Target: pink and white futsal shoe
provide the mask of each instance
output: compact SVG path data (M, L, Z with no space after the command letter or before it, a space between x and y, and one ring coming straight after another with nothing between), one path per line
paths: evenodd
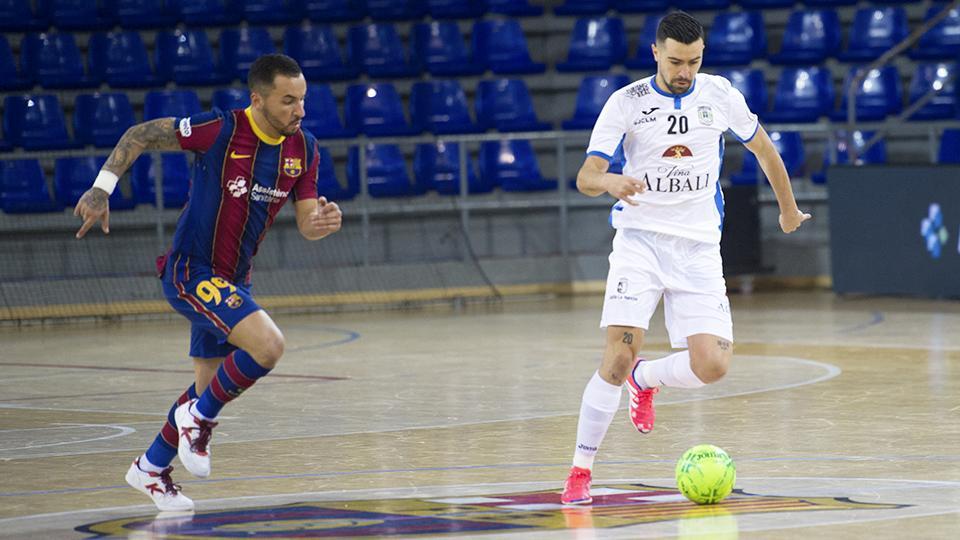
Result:
M139 457L132 464L126 473L125 480L130 486L149 496L160 511L192 511L195 503L189 498L182 494L180 486L174 483L171 477L172 467L168 467L159 473L143 471L139 466Z
M590 490L592 479L591 470L575 466L572 467L565 483L564 490L561 496L561 501L563 504L576 505L586 505L592 503L592 498L590 494Z
M179 438L178 455L181 462L188 471L196 477L205 478L209 476L211 471L209 446L213 428L217 426L217 422L204 420L196 417L191 411L191 405L196 403L197 399L193 399L179 406L174 413Z
M629 410L629 414L631 422L640 433L646 434L653 430L655 419L655 411L653 403L654 395L659 392L659 387L645 389L641 389L635 379L635 372L638 366L643 359L638 358L627 379L627 384L630 396Z

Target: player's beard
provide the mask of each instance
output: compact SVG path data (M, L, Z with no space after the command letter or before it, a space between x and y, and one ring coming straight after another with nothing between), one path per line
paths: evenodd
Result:
M263 114L268 123L282 135L288 137L296 134L300 130L300 126L298 123L303 119L298 119L290 123L285 125L265 109L264 109Z
M690 81L679 79L675 79L667 83L668 90L673 94L682 94L690 89ZM685 82L685 85L680 85Z

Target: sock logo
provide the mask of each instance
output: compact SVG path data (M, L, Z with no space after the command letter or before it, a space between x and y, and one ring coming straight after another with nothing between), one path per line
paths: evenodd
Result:
M586 445L582 443L577 444L577 449L595 453L598 451L598 447L593 447Z

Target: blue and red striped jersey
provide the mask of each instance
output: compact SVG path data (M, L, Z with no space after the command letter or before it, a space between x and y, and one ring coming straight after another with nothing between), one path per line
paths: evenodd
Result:
M249 109L224 112L217 109L191 116L175 119L178 139L182 148L196 153L189 198L177 224L171 251L210 263L213 273L234 281L247 281L252 259L280 209L290 196L294 201L317 197L317 179L319 155L315 138L302 129L292 136L274 139L263 133L255 123Z

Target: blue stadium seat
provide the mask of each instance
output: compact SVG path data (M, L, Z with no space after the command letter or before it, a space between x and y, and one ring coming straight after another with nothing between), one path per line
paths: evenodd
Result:
M201 30L178 30L172 33L163 31L157 33L156 54L156 64L157 74L164 80L171 80L179 85L214 85L226 82L226 77L215 67L213 52L205 31Z
M746 9L764 9L787 8L791 7L796 3L792 0L738 0L739 4Z
M416 127L409 124L406 119L402 102L398 93L392 83L369 83L350 85L347 90L345 108L345 123L348 129L370 136L386 136L415 134L419 132Z
M480 65L498 74L528 74L541 73L545 71L545 64L533 62L530 56L527 42L519 23L515 20L481 20L474 23L471 41L471 47L475 57Z
M367 183L370 196L375 197L389 197L414 195L420 193L421 189L413 184L407 171L406 163L398 146L394 144L383 144L367 143L365 149ZM359 148L351 147L348 153L347 170L348 184L357 186L361 185L360 178Z
M715 18L707 36L706 42L710 44L710 49L705 54L704 63L710 65L743 65L748 64L755 58L766 56L767 42L762 14L758 11L746 12L719 13Z
M947 17L926 33L922 35L916 48L910 52L911 58L920 60L935 59L954 59L960 56L960 9L952 8ZM931 19L946 7L942 4L936 4L928 8L924 21Z
M100 156L68 157L55 159L54 191L55 197L60 205L66 208L71 208L75 207L80 198L92 185L107 157L108 156ZM111 211L132 209L136 204L132 197L127 197L123 194L121 185L118 185L109 198L109 206Z
M377 78L382 77L387 78L415 76L419 72L410 62L405 48L393 24L383 23L352 26L349 31L348 42L348 57L350 65L359 65L371 77Z
M847 132L841 130L836 133L836 144L837 164L848 164L850 160L848 149L852 146L857 149L857 156L856 165L873 164L883 164L887 162L887 156L885 140L881 138L864 153L863 149L866 143L874 136L875 132L869 131L854 131L852 137L848 137ZM821 184L826 183L826 171L830 164L830 151L829 146L824 150L823 170L811 175L811 179L814 183Z
M557 15L565 16L572 15L598 15L606 13L611 7L611 0L566 0L562 5L554 7L553 12Z
M26 76L46 88L87 88L95 86L98 82L84 73L84 63L73 34L68 33L50 32L38 34L27 34L21 42L21 69Z
M770 56L770 61L777 64L791 64L812 65L822 63L825 59L836 55L840 45L841 37L838 14L831 10L798 10L791 12L784 32L784 36L780 52Z
M464 40L457 23L448 21L439 22L435 21L428 23L416 23L413 28L413 55L421 70L428 71L431 75L440 76L477 75L484 71L484 67L477 64L465 45Z
M771 111L765 115L765 120L772 122L816 122L821 116L828 115L833 109L835 96L830 71L824 68L816 67L785 68L777 84Z
M486 10L486 4L480 1L464 2L461 0L426 0L427 11L432 18L437 19L456 19L460 18L471 19L477 18L482 16Z
M500 141L486 141L481 144L479 157L480 173L483 182L490 185L498 186L505 191L535 191L557 189L557 180L545 179L542 175L532 146L528 140L502 140Z
M187 200L189 192L190 172L187 160L187 153L163 153L160 160L163 186L163 202L164 208L182 208ZM156 191L155 186L157 170L151 154L142 154L133 165L131 179L134 203L156 205Z
M151 69L147 51L139 33L135 31L120 31L106 34L98 33L92 35L89 42L88 55L90 73L92 77L105 81L109 86L119 88L132 88L157 86L160 81Z
M412 20L422 18L426 13L426 6L423 0L366 0L368 14L374 21L393 21Z
M229 88L225 89L219 89L214 91L212 97L212 105L225 113L232 110L239 109L244 109L250 105L249 89Z
M614 10L619 13L635 13L658 12L664 12L669 8L670 4L667 0L613 0L612 5Z
M451 143L438 141L434 143L419 144L416 148L413 165L416 183L424 189L431 189L442 195L455 195L460 194L460 170L459 143ZM493 185L481 181L475 172L472 162L468 154L467 159L467 182L468 194L487 193L493 189Z
M767 90L763 71L759 69L747 69L729 69L722 72L721 75L727 78L735 88L737 88L745 97L747 104L751 111L761 116L765 116L767 109Z
M942 133L938 155L938 163L960 163L960 129L947 129Z
M284 47L285 53L297 61L303 71L306 79L326 81L354 79L359 75L359 67L346 64L339 44L331 26L325 24L315 25L291 26L284 31Z
M318 181L317 179L318 194L325 197L330 201L340 201L352 199L356 196L359 190L358 184L352 184L348 181L348 185L344 187L337 177L335 171L334 163L330 153L325 147L319 147Z
M940 62L940 63L918 64L909 88L909 100L911 104L916 102L923 96L931 91L936 91L935 95L924 105L910 116L909 120L929 120L955 118L957 114L957 98L955 77L959 74L955 63Z
M73 126L75 139L82 144L100 147L113 147L126 130L135 123L133 110L126 93L112 93L80 94L74 100Z
M188 25L199 27L237 24L241 19L243 14L237 0L167 0L171 10L183 21Z
M556 69L562 72L585 71L607 71L614 65L623 63L626 54L627 44L622 20L618 18L602 17L578 18L571 34L567 60L556 65Z
M685 10L719 10L728 8L731 4L730 0L679 0L675 3L678 8Z
M862 82L857 92L856 107L856 118L860 121L866 121L881 120L888 115L898 114L902 110L903 102L903 94L901 89L899 73L896 66L888 65L878 69L872 70ZM840 109L831 115L835 121L844 121L847 117L847 91L853 78L860 68L852 65L845 78Z
M774 131L769 133L769 137L783 160L788 173L791 177L802 176L805 160L805 152L800 132L780 132ZM742 170L731 176L731 183L738 185L755 185L765 176L759 167L755 154L745 149Z
M907 36L908 30L907 17L903 7L865 7L856 10L852 27L850 31L847 48L838 55L839 59L846 62L859 62L872 61L901 41Z
M44 30L50 25L46 13L39 11L35 12L32 8L30 0L0 0L0 31L9 32L39 31Z
M25 213L58 211L62 209L59 203L52 199L45 177L39 163L36 159L20 159L16 160L0 160L0 209L7 213Z
M104 10L114 14L117 21L121 27L126 29L145 28L164 28L176 25L177 17L165 0L104 0Z
M9 143L30 150L41 150L71 148L79 146L69 139L63 112L58 97L49 93L40 95L12 95L4 98L3 128Z
M486 0L487 11L498 14L509 15L514 17L533 16L538 16L544 13L543 7L529 4L527 0Z
M477 133L482 129L471 120L466 96L458 80L433 80L432 81L418 82L413 85L409 101L410 105L411 121L417 131L428 131L437 134Z
M809 6L816 6L829 7L844 6L855 5L859 0L806 0L802 3Z
M244 27L237 29L224 29L220 37L220 68L229 79L237 79L246 82L250 67L259 56L276 52L273 42L266 28L262 27Z
M144 99L144 121L167 117L184 117L193 115L202 111L198 96L191 90L157 90L148 92Z
M532 131L545 130L550 129L550 125L537 119L532 100L526 83L520 79L498 79L480 81L475 102L475 109L477 121L484 130L493 129L503 132Z
M663 15L658 15L652 14L647 16L639 36L636 52L633 56L625 61L626 68L635 69L640 69L644 70L656 68L656 62L653 57L651 50L651 45L655 43L657 27Z
M37 0L38 12L47 14L50 18L53 26L59 30L96 30L108 28L113 25L112 15L106 15L107 11L102 14L98 8L98 2L87 0Z
M243 0L242 10L243 14L243 19L252 24L260 24L267 25L291 23L301 20L304 14L302 2L298 0Z
M366 4L365 0L303 0L303 5L305 14L311 21L315 21L327 23L333 22L360 21L366 16Z
M26 76L21 75L17 68L15 59L13 55L8 41L5 36L0 35L0 91L9 91L26 89L32 86L32 82Z
M325 84L314 83L308 85L304 106L306 115L302 122L302 126L312 133L316 138L345 138L355 136L357 131L345 128L341 122L337 103L329 86Z
M592 76L584 77L579 87L574 114L572 118L562 122L563 129L571 130L592 129L602 109L610 95L620 88L629 84L630 78L623 74L608 74L610 75Z

